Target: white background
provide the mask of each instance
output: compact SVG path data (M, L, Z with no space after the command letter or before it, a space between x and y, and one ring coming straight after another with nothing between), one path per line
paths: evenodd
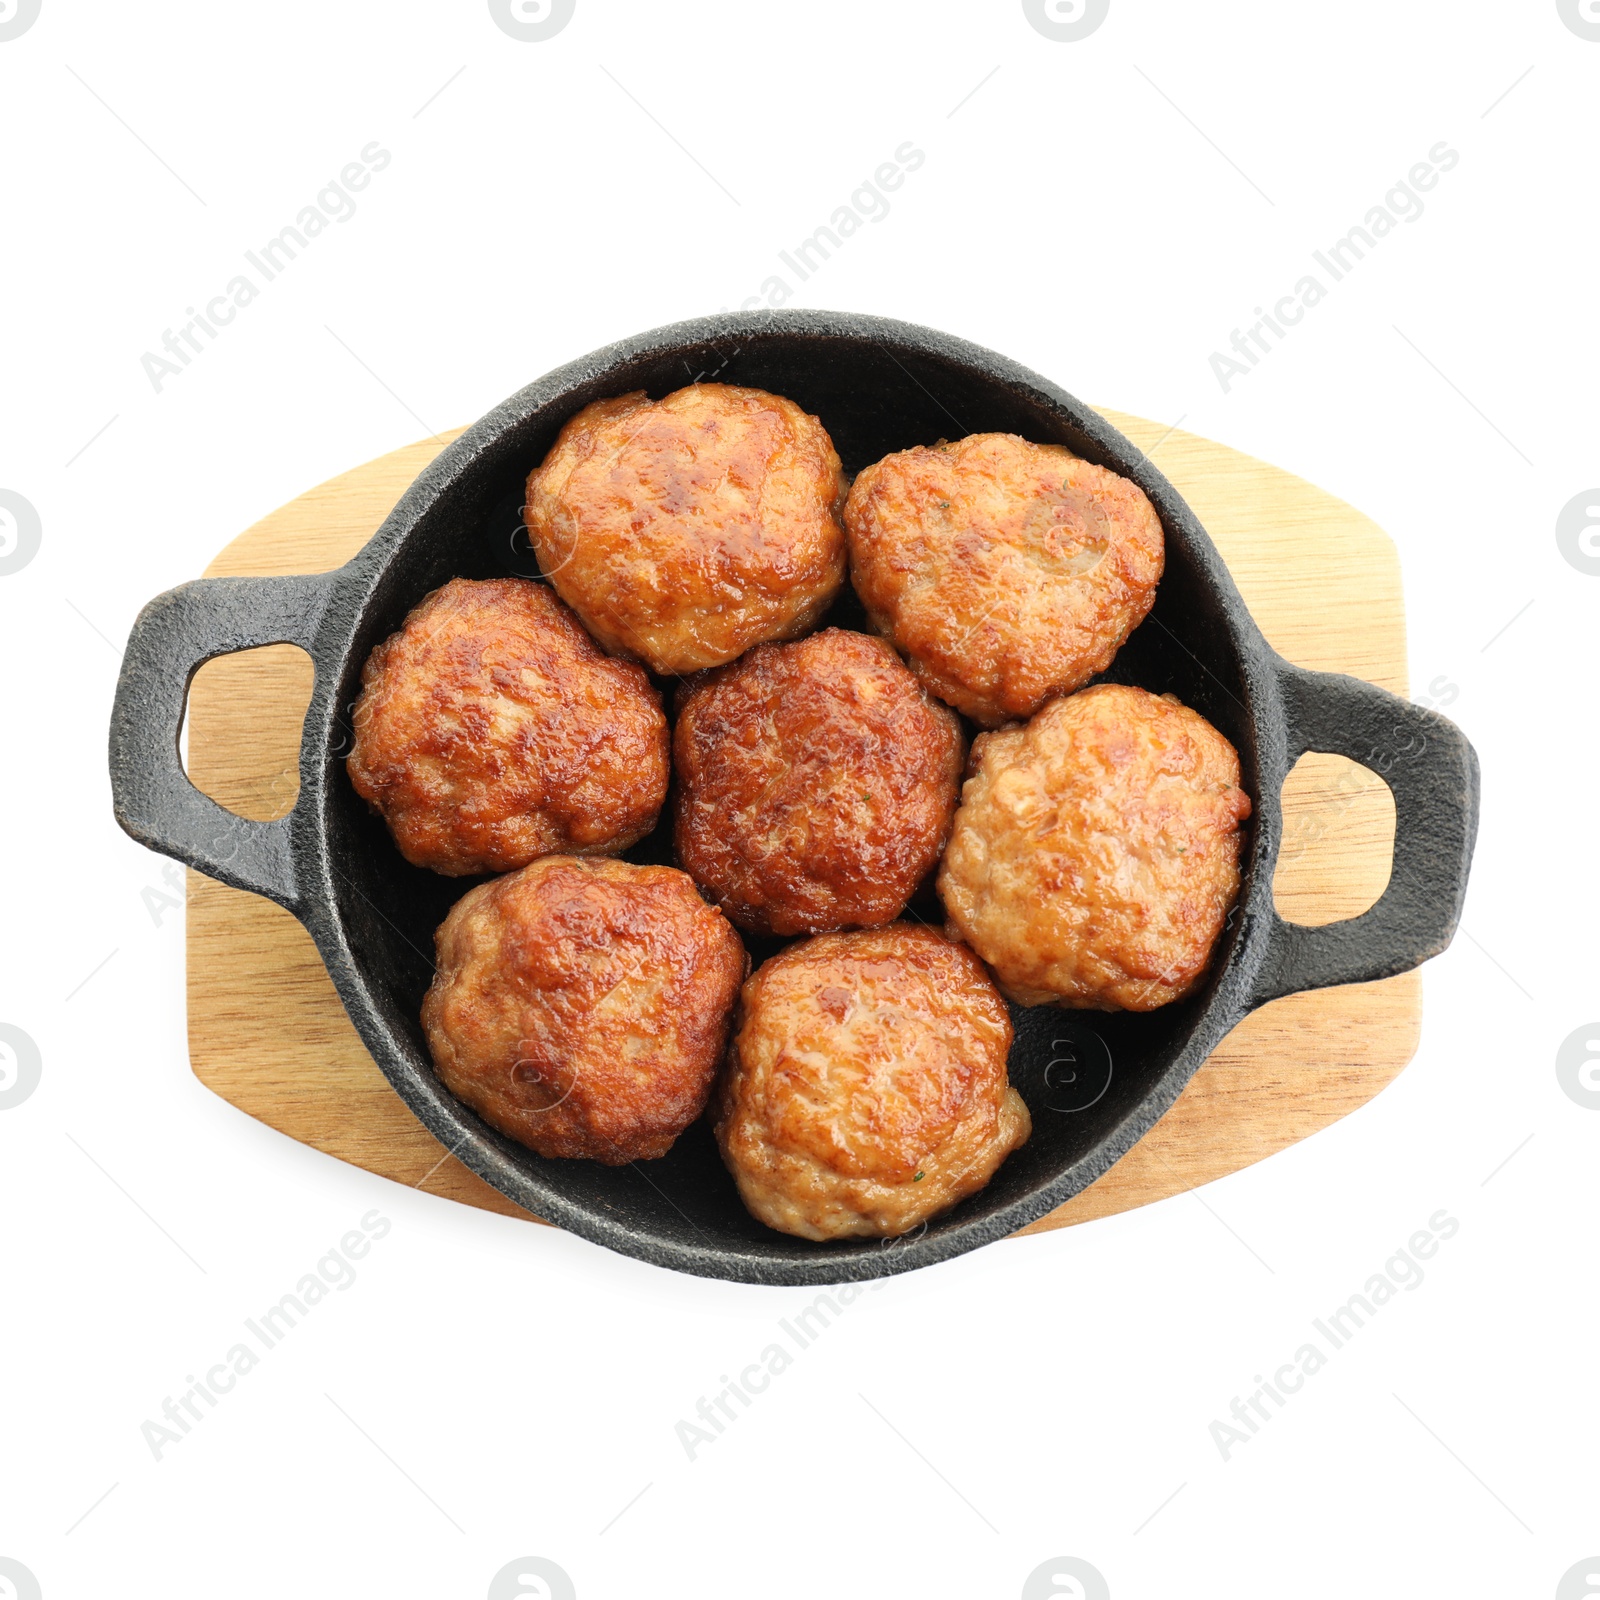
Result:
M1552 1595L1571 1565L1596 1553L1594 1171L1600 1116L1560 1090L1557 1046L1600 1014L1594 930L1595 632L1600 580L1563 560L1553 532L1562 505L1600 480L1594 124L1600 49L1564 25L1555 5L1118 1L1092 38L1051 42L1016 4L589 0L551 41L515 42L482 2L233 6L46 0L36 25L0 47L4 214L0 483L38 508L41 552L0 584L7 860L0 1019L38 1042L42 1084L0 1120L3 1251L0 1554L27 1566L47 1600L81 1596L479 1596L515 1556L557 1561L582 1596L1014 1595L1047 1557L1090 1561L1116 1596ZM154 921L141 895L164 867L113 824L103 751L121 644L138 609L262 514L337 471L482 412L543 371L618 336L739 302L907 139L927 161L790 303L888 313L991 345L1089 398L1211 436L1304 475L1375 517L1402 552L1414 694L1441 679L1483 762L1483 824L1461 938L1428 968L1422 1049L1389 1091L1332 1130L1191 1197L983 1251L869 1291L716 1443L688 1461L673 1428L813 1296L696 1280L627 1261L568 1236L412 1192L299 1147L212 1097L186 1063L181 914ZM360 1271L158 1463L139 1428L373 1207L393 1222ZM1443 139L1462 156L1425 205L1226 396L1207 360ZM1207 1429L1442 1207L1461 1223L1426 1273L1226 1463ZM374 139L394 159L329 231L158 395L139 361Z

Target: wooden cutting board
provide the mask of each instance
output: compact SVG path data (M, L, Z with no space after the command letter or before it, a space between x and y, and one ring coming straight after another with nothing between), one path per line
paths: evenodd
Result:
M413 1187L502 1213L533 1219L446 1153L395 1095L358 1038L306 932L274 904L191 872L187 904L189 1041L194 1072L211 1090L263 1122L321 1151ZM1421 977L1412 972L1387 981L1290 996L1253 1013L1228 1036L1157 1127L1101 1180L1025 1232L1062 1226L1148 1204L1259 1161L1353 1111L1378 1093L1414 1055L1420 1029ZM1379 528L1357 511L1303 481L1220 445L1143 419L1107 412L1107 418L1152 456L1206 524L1266 637L1286 657L1309 668L1352 673L1404 696L1407 692L1403 607L1397 551ZM188 705L188 771L201 789L242 815L264 821L288 812L297 794L299 733L313 683L309 657L293 646L274 646L212 661L196 675ZM1308 756L1284 789L1285 842L1274 886L1279 911L1294 921L1318 924L1357 914L1377 899L1388 879L1395 811L1383 781L1340 757ZM340 566L365 543L421 468L461 430L393 452L314 488L240 535L206 569L210 576L310 573Z

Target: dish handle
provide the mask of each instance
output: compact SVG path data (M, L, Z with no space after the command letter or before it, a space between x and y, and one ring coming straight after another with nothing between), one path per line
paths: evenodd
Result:
M1310 751L1346 756L1380 775L1392 789L1395 807L1394 851L1389 883L1376 904L1357 917L1317 927L1288 923L1269 906L1268 947L1251 992L1252 1006L1301 990L1382 979L1410 969L1444 950L1453 938L1464 900L1478 820L1479 772L1475 751L1462 732L1447 719L1355 677L1305 670L1283 661L1278 679L1287 720L1288 766Z
M290 643L310 650L330 595L332 574L308 576L200 579L158 595L138 616L129 638L114 701L109 748L114 813L123 830L147 847L176 858L229 885L254 892L298 912L301 895L291 851L291 828L306 791L288 815L271 822L251 821L228 811L195 787L183 769L179 746L190 684L199 667L213 658L264 645Z

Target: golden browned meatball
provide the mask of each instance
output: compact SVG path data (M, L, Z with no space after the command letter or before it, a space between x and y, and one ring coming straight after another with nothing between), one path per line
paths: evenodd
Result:
M619 853L651 831L665 797L669 773L668 729L659 698L641 667L604 656L561 602L543 584L509 578L489 581L453 580L427 596L368 658L353 715L354 744L346 766L355 789L384 819L406 860L450 876L513 870L547 853Z
M721 914L702 900L688 877L675 869L594 858L548 856L513 874L476 887L459 901L437 932L437 972L423 1004L422 1020L440 1079L490 1125L547 1157L588 1157L612 1166L662 1156L703 1109L726 1041L731 1010L749 963L741 942Z
M679 860L736 924L747 931L787 935L884 924L897 916L944 849L956 803L964 745L955 714L928 696L886 642L831 628L797 643L763 646L681 690L675 734L675 842Z
M845 539L837 517L845 490L839 460L824 427L790 400L750 388L704 382L652 402L643 391L593 403L568 422L545 461L528 479L525 518L541 568L606 649L642 660L658 673L683 674L729 662L760 641L797 637L816 623L843 583Z
M1052 702L1022 728L986 734L974 741L967 781L938 884L951 927L990 965L1003 989L1019 1002L1104 1010L1151 1010L1188 994L1204 973L1239 886L1240 825L1251 813L1234 747L1210 723L1172 697L1107 683Z
M825 935L792 945L764 964L743 988L738 1025L718 1101L717 1141L749 1211L772 1229L812 1240L900 1236L982 1188L1031 1131L1029 1112L1006 1076L1012 1028L1005 1004L972 951L925 926L897 923L881 929Z
M1118 474L1079 459L1063 446L1037 445L1008 434L982 434L890 455L858 475L845 507L853 581L876 630L892 640L933 691L986 728L1028 717L1052 696L1077 689L1102 670L1150 608L1164 562L1163 532L1156 512L1140 488Z

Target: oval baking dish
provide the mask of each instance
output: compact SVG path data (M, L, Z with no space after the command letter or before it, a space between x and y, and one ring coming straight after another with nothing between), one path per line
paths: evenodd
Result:
M1415 966L1449 944L1464 896L1477 819L1478 773L1472 746L1451 722L1354 678L1300 670L1269 648L1197 517L1144 455L1093 411L1045 379L988 350L919 326L838 312L728 314L669 326L616 343L544 376L486 415L418 477L368 544L343 568L318 576L199 580L159 596L140 614L129 641L113 715L109 756L117 821L138 841L289 908L311 932L355 1026L393 1087L445 1148L521 1206L594 1242L665 1267L754 1283L815 1284L876 1277L940 1261L1008 1234L1049 1212L1103 1174L1171 1105L1208 1054L1253 1007L1297 990L1383 978ZM849 473L906 446L995 430L1062 445L1133 480L1156 506L1166 533L1166 567L1153 611L1120 651L1106 678L1178 695L1237 746L1252 804L1244 885L1206 981L1184 1001L1141 1015L1016 1008L1010 1075L1032 1110L1034 1134L984 1189L916 1234L897 1241L815 1244L767 1231L745 1211L702 1119L660 1160L621 1168L542 1158L493 1131L440 1086L417 1017L432 970L433 931L468 884L408 866L347 782L348 718L366 656L425 594L454 576L483 577L533 569L511 549L526 477L573 414L593 400L644 388L655 396L711 378L781 393L824 420ZM278 822L252 823L225 811L189 784L177 748L189 682L200 664L222 654L281 641L303 646L315 661L315 690L304 724L299 802ZM1396 830L1391 881L1363 916L1316 929L1285 923L1274 911L1271 886L1281 838L1280 787L1305 751L1340 753L1379 771L1395 794ZM1063 1087L1070 1058L1103 1063L1093 1096ZM628 855L663 860L658 837Z

